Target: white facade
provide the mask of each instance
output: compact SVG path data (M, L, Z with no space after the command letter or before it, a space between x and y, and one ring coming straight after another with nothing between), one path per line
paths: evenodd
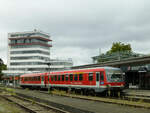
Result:
M35 31L27 32L22 32L8 33L8 48L7 69L9 70L3 71L4 74L13 76L20 75L26 73L43 72L50 71L54 71L59 70L70 67L73 65L72 60L65 60L67 61L61 60L50 60L50 48L52 47L51 42L53 40L51 40L49 35L43 32L34 30ZM51 66L49 67L50 66L46 64L46 61L50 61L51 62Z
M49 43L53 40L51 40L49 35L43 32L34 30L35 31L27 32L22 32L8 33L8 49L7 66L8 70L7 71L3 71L5 74L14 76L16 75L20 75L25 73L38 72L42 72L48 69L49 68L45 62L46 60L50 60L50 47L52 47L53 46Z

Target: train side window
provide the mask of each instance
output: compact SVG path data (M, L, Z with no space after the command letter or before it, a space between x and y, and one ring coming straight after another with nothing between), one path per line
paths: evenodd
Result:
M55 81L57 81L57 75L55 75Z
M79 74L79 81L82 81L83 79L83 74Z
M60 81L60 75L58 75L58 81Z
M93 81L93 73L89 73L89 81Z
M48 74L48 82L50 80L50 76Z
M64 81L64 75L62 75L62 81Z
M70 74L70 81L73 81L73 74Z
M53 81L53 76L51 76L51 81Z
M76 73L74 76L74 80L77 81L78 81L78 75Z
M70 75L66 74L66 81L68 81L69 76Z
M104 81L104 74L105 73L101 72L100 79L102 81Z
M38 76L38 81L40 81L40 76Z

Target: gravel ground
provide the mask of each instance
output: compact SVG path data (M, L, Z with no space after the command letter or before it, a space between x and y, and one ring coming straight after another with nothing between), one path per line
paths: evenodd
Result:
M19 91L21 90L19 89L14 90L19 93L28 94L28 95L43 99L53 102L69 106L80 109L93 112L98 113L150 113L150 109L138 108L131 107L127 106L125 106L114 104L105 103L101 102L85 100L73 98L60 96L50 95L39 93L37 91L23 90Z

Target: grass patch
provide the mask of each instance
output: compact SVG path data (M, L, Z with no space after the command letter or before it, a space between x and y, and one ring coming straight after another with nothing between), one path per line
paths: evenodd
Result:
M15 104L11 102L5 101L4 99L0 98L0 113L22 113L22 111L19 107L18 109Z
M5 94L16 95L15 90L15 89L5 87L1 87L0 90L2 90L2 94Z

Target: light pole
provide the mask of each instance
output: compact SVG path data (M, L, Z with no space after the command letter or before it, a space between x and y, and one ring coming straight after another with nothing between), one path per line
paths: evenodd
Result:
M13 77L14 81L14 89L16 86L15 75L15 73Z
M49 68L48 81L48 93L50 93L50 84L49 79L50 81L50 75L49 77L50 73L50 65L51 65L50 61L45 64L47 64Z

